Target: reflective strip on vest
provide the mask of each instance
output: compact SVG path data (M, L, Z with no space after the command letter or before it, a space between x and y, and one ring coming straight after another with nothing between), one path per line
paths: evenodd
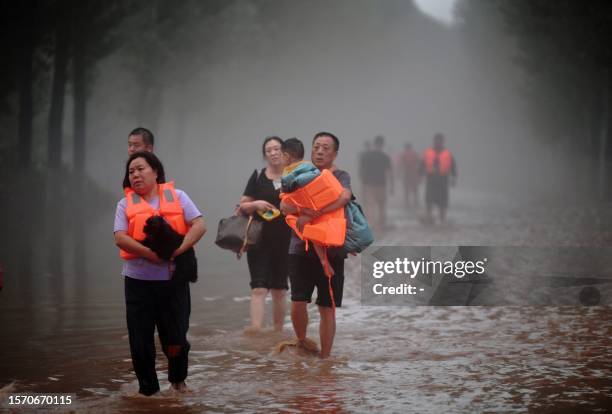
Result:
M172 193L171 190L167 189L164 189L163 192L165 198L167 202L174 202L174 198Z

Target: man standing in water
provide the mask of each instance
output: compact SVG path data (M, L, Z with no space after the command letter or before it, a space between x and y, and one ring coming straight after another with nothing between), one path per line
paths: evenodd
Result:
M317 287L317 301L320 317L320 326L319 330L321 350L320 355L324 359L330 355L336 330L335 310L333 304L340 308L342 302L344 279L344 261L347 255L339 248L328 248L328 255L329 262L334 272L331 282L333 294L333 302L330 294L329 283L319 259L312 248L306 251L305 244L293 231L289 247L289 275L291 283L291 319L300 347L305 344L308 322L307 306L311 299L315 286ZM350 201L352 194L349 174L345 171L338 169L334 164L339 148L339 139L330 132L320 132L313 138L311 158L314 165L320 170L329 169L341 184L344 189L337 200L324 208L331 211L343 207ZM284 214L299 214L298 224L300 228L315 217L306 214L287 203L281 203L281 209Z
M139 151L143 151L154 152L154 137L153 133L149 130L142 127L138 127L131 131L128 136L128 156L130 156L134 153Z
M428 148L424 153L421 168L421 174L426 176L426 192L425 197L427 213L427 220L430 224L434 222L432 214L433 206L437 205L439 209L440 224L445 221L449 197L449 175L450 177L450 185L454 186L456 181L457 173L456 163L450 151L444 147L444 136L438 132L433 139L433 147Z

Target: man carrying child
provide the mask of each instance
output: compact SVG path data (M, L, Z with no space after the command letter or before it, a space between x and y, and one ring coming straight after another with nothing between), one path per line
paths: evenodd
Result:
M341 246L321 249L321 245L313 244L313 249L307 249L306 243L293 231L289 247L289 275L291 283L291 318L298 342L304 345L308 323L307 305L310 301L316 285L317 289L317 301L320 317L320 326L319 330L321 347L320 356L325 359L330 355L336 330L335 307L340 307L342 302L344 279L344 262L346 255ZM319 209L299 208L288 201L281 202L281 209L285 215L297 216L297 229L302 232L306 225L326 215L333 219L336 214L343 214L344 206L351 200L352 194L349 174L345 171L338 169L334 164L339 148L339 139L330 132L320 132L313 138L311 158L315 167L322 172L327 169L340 184L337 198ZM304 155L303 144L294 138L285 141L282 150L289 166L286 172L298 166Z

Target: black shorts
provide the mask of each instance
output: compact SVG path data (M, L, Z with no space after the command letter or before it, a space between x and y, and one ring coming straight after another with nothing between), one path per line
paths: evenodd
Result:
M289 275L291 283L291 300L310 303L315 286L317 287L317 297L316 304L320 306L332 307L332 303L329 288L329 283L318 257L291 254L289 257ZM342 302L344 278L344 257L340 256L330 257L329 261L334 271L334 275L331 280L334 300L336 307L340 307Z
M288 255L286 245L284 251L280 251L279 246L271 245L263 245L262 247L247 250L247 260L251 279L250 284L251 289L259 288L274 289L288 289Z

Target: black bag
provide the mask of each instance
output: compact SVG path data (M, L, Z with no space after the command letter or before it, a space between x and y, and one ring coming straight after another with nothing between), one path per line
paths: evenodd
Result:
M182 283L189 282L194 283L198 280L197 261L193 247L174 258L175 268L174 272L172 276L172 281L178 283Z
M153 216L148 218L143 230L147 237L141 243L148 247L156 253L158 257L165 261L169 261L174 251L180 246L183 241L184 237L175 231L165 219L161 216ZM172 281L177 283L196 282L198 277L197 270L197 261L193 247L192 247L174 258L175 269L172 275Z
M221 219L219 223L215 244L224 249L230 250L236 253L238 258L250 247L260 242L262 237L263 223L253 219L253 216L236 215L228 218Z

